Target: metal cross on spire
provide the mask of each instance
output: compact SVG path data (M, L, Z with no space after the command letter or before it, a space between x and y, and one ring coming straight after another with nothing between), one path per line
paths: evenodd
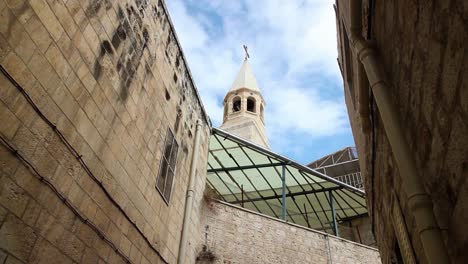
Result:
M249 59L250 57L249 53L248 52L248 47L245 45L243 45L243 47L245 51L245 60L244 58L245 61Z

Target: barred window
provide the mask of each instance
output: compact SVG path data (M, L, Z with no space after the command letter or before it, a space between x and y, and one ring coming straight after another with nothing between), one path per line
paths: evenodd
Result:
M178 145L172 132L169 128L167 131L164 147L164 150L161 159L161 164L156 187L163 197L166 202L169 202L172 189L174 175L175 175L177 155L178 149Z

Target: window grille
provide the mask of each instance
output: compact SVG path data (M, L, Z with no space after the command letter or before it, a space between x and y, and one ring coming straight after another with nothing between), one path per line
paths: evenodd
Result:
M170 199L172 189L174 174L175 176L178 147L176 140L171 130L168 128L167 132L163 152L161 159L160 169L157 182L156 187L163 197L166 202L168 203Z

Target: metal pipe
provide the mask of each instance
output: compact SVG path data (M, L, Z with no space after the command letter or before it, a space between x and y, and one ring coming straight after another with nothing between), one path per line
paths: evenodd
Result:
M358 108L359 114L362 126L362 131L366 134L370 133L370 128L369 97L368 83L363 65L359 61L357 70L358 78L358 97L359 95Z
M305 202L303 205L305 215L306 221L308 228L312 227L310 226L307 210Z
M411 152L401 125L398 114L397 108L392 101L389 86L386 82L383 67L376 55L375 51L361 35L361 0L353 0L351 3L351 30L349 38L351 44L365 70L359 74L365 73L377 105L390 146L398 167L402 182L402 187L406 194L409 209L415 220L417 230L423 249L427 263L449 263L448 253L442 238L441 231L434 216L432 200L425 190L421 181L421 177L418 173L415 163L415 159ZM364 106L364 101L359 103Z
M193 153L192 154L191 165L189 174L189 178L186 197L186 201L182 228L181 239L179 246L178 259L178 264L183 264L186 253L186 249L188 237L190 221L193 204L194 187L196 172L197 163L199 159L200 147L201 121L202 120L197 120L196 125Z
M332 191L329 191L330 202L331 212L332 212L333 226L334 235L337 236L339 235L338 231L338 227L336 219L336 212L334 206L334 197Z
M241 186L241 206L244 207L244 196L243 183Z
M282 219L285 220L286 220L286 180L285 165L283 165L282 168Z

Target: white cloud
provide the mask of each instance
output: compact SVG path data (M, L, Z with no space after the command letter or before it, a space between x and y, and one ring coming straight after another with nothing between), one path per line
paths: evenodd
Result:
M282 0L229 1L223 0L172 0L168 2L171 15L190 67L206 108L215 125L222 123L222 100L229 89L242 63L243 55L242 45L247 44L252 57L250 61L267 103L266 114L267 128L272 146L299 145L291 135L316 139L343 134L350 133L342 92L341 77L336 61L337 51L334 9L332 0L290 0L286 2ZM296 148L289 148L294 152L301 152Z

